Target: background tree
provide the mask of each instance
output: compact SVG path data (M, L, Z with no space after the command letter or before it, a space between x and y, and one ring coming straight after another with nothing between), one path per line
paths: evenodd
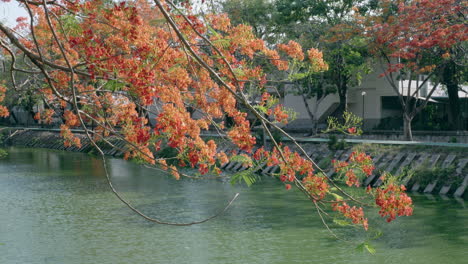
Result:
M459 92L463 91L461 85L468 81L466 42L457 45L451 48L450 54L455 54L447 61L442 73L440 82L445 86L448 97L448 121L451 129L458 130L464 130L468 129L467 124L462 122L466 120L466 116L464 119L459 96ZM468 90L463 92L468 93Z
M412 140L411 122L418 113L425 107L442 80L451 86L449 94L454 101L453 91L455 90L456 71L452 63L462 61L466 55L459 52L454 52L457 46L466 41L468 37L468 28L465 22L466 8L461 1L452 0L436 1L419 0L421 1L399 2L395 12L395 3L383 0L378 17L369 17L371 25L369 32L374 38L374 50L381 59L388 65L383 74L397 95L403 108L404 132L406 140ZM403 80L409 80L407 91L401 91ZM425 88L431 80L433 85L424 95L420 93ZM422 101L420 96L425 97Z
M5 98L3 104L9 108L16 107L23 110L30 115L27 120L23 120L18 117L14 111L8 114L15 124L27 125L25 121L32 119L37 111L37 106L43 103L43 97L33 92L35 90L30 87L40 87L45 84L42 79L38 78L34 73L21 70L28 66L27 61L24 57L16 58L16 56L7 56L16 53L15 49L8 49L2 59L2 70L0 74L0 83L6 86L14 87L5 94ZM0 48L4 44L0 43ZM15 30L19 30L17 26Z
M285 29L283 33L287 38L296 39L305 47L318 47L323 51L325 60L329 66L329 70L323 73L322 78L327 86L334 86L339 98L339 105L335 115L340 116L347 110L348 94L349 88L360 84L361 77L370 71L370 55L367 51L367 47L366 38L362 36L359 16L363 15L370 11L375 5L372 1L346 0L322 1L313 0L297 1L277 0L275 3L278 13L274 22L284 25L281 28Z
M228 14L233 24L243 24L251 26L255 35L260 38L271 44L276 44L277 34L274 32L278 32L277 25L274 20L276 16L276 10L272 1L266 0L226 0L221 3L222 7L222 11Z
M335 87L329 84L325 81L323 72L328 70L328 64L320 65L321 61L313 60L304 62L295 60L293 61L288 74L288 78L293 86L292 93L301 97L305 106L307 112L312 124L311 134L316 134L318 119L317 113L319 105L325 98L328 95L336 92ZM310 49L308 53L316 53L319 55L312 55L323 58L323 53L315 49ZM309 102L313 97L315 101L312 107ZM322 71L318 71L317 69L322 69Z

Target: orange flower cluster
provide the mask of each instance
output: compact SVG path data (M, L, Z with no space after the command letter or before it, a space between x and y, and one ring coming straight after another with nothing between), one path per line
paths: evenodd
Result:
M311 67L314 72L317 72L324 71L328 70L328 65L323 59L323 53L317 49L313 48L312 48L307 52L308 54L308 58L311 64Z
M0 105L0 117L4 117L4 118L9 116L9 112L7 108L4 106ZM6 91L6 87L0 84L0 103L4 100Z
M288 122L289 115L288 114L285 110L282 105L275 105L277 106L273 109L269 109L267 112L268 115L272 115L274 117L275 121L285 124L289 123Z
M235 143L240 149L249 153L251 152L254 145L255 145L256 141L255 137L251 135L250 130L250 122L246 118L248 113L243 113L238 110L236 115L232 116L234 120L235 124L227 133L227 134L234 144Z
M296 152L291 151L289 147L285 146L282 150L285 161L279 159L280 175L286 176L286 179L291 182L295 180L297 175L312 175L314 170L313 165L310 161L302 157ZM273 151L274 154L277 154L277 151ZM277 160L277 158L274 158L273 161Z
M261 106L265 105L265 104L271 97L272 96L268 93L264 92L261 97L261 100L260 105L263 105Z
M345 217L351 219L351 221L355 224L360 224L365 228L363 229L368 230L368 219L363 217L365 216L364 215L363 208L359 207L358 209L356 206L350 206L345 202L341 202L341 204L339 203L334 203L332 209L339 212Z
M397 215L400 216L409 216L413 214L412 202L411 198L404 192L406 190L405 186L401 185L399 186L395 184L391 183L383 188L376 189L376 197L375 202L380 208L379 214L383 217L387 217L386 221L390 222L395 219Z
M302 50L302 47L296 42L292 40L290 40L287 45L285 44L279 44L278 47L281 50L287 53L289 57L302 61L304 60L304 54Z
M314 174L314 168L312 162L302 157L296 152L292 151L286 146L281 148L284 159L280 157L280 152L276 149L270 152L265 150L263 147L258 149L253 155L254 160L265 160L268 166L279 166L280 170L278 174L281 181L285 183L288 190L292 187L288 184L300 180L296 177L303 176L302 181L302 184L307 192L316 200L323 199L329 191L329 186L327 182L327 178L323 175L318 175Z
M81 139L73 134L68 126L64 124L62 124L60 128L61 130L60 134L61 136L64 140L64 146L67 147L75 146L79 148L81 148Z
M206 16L206 20L207 19L210 25L212 25L213 28L218 30L225 31L226 33L231 26L230 20L227 14L209 14L207 15Z
M279 54L278 51L274 50L265 50L264 52L267 57L271 62L272 64L278 68L278 70L284 71L289 69L289 63L286 61L281 59Z
M78 119L78 116L73 113L73 112L69 110L65 110L63 116L65 120L65 124L69 127L75 127L80 125L80 123Z
M352 152L349 159L349 162L332 160L333 165L336 173L343 173L346 179L345 183L349 186L360 186L360 180L356 174L357 171L362 172L365 176L370 176L375 168L372 163L372 158L368 155L364 153L360 152Z
M53 120L52 119L55 112L53 109L46 109L42 112L37 112L34 117L35 120L40 120L45 123L48 124L52 123Z
M324 176L320 176L313 174L308 174L307 176L303 178L302 183L306 189L312 196L313 197L318 200L325 198L325 197L329 191L329 185L327 182L327 178Z
M368 176L370 176L375 168L372 163L372 158L368 155L362 152L352 152L349 159L352 163L353 162L357 163L364 173Z

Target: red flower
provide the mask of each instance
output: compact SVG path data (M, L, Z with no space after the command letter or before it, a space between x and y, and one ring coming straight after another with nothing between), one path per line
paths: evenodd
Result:
M352 134L356 134L357 130L356 127L351 127L349 128L348 129L348 133Z
M413 213L412 202L411 198L403 191L406 189L403 185L399 186L393 184L389 184L385 189L380 189L380 188L376 190L376 198L375 202L380 208L379 214L383 217L387 217L387 222L390 222L395 219L397 215L400 216L408 216Z
M290 184L286 184L285 186L286 190L290 190L291 189L291 185Z

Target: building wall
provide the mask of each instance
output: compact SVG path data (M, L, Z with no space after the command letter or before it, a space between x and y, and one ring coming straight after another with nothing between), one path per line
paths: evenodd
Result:
M364 122L365 128L373 128L379 121L383 117L381 97L384 96L395 96L397 95L385 78L385 77L380 78L379 75L383 72L375 65L375 71L372 73L364 77L360 86L350 88L348 92L348 109L356 115L364 118ZM297 119L310 119L301 96L295 95L289 93L285 96L284 103L285 106L293 109L297 112ZM337 94L330 94L320 104L317 112L321 121L326 120L326 115L329 115L332 108L336 108L339 103L339 98ZM313 98L308 100L312 112L316 102L316 98ZM366 92L363 99L362 92Z
M285 95L284 102L285 107L293 109L297 114L297 119L310 119L310 118L303 100L302 96L290 94L289 93ZM339 103L339 97L335 94L330 94L325 98L321 101L317 108L316 112L318 117L321 117L331 107L336 107ZM316 102L316 97L307 100L309 105L311 112L314 113Z

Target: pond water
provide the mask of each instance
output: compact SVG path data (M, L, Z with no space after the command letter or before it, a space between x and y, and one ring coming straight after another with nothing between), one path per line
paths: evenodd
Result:
M411 217L400 218L389 224L376 217L378 227L383 230L384 235L372 243L378 251L375 255L355 251L356 245L337 241L325 230L308 201L299 192L287 191L275 180L266 179L250 188L236 187L220 181L174 180L158 172L118 159L109 159L110 169L115 187L137 207L149 215L172 221L190 221L203 219L224 207L237 191L241 194L229 211L221 216L204 224L185 227L168 226L149 223L126 208L110 191L105 181L101 160L82 154L43 150L11 148L8 157L0 161L0 263L101 263L192 263L273 263L467 263L468 255L468 211L462 201L444 200L439 197L428 198L422 195L412 195L415 202L415 214ZM361 235L351 235L350 240L359 239Z

